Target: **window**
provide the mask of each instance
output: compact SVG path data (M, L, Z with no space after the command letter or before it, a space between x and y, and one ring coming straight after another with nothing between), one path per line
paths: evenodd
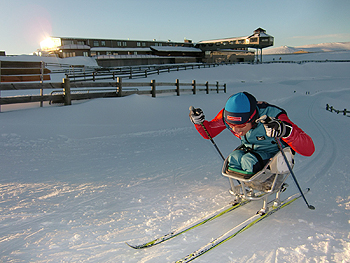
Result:
M127 42L124 41L122 44L124 45L122 46L127 46Z
M250 41L250 43L257 43L258 42L258 38L251 38Z
M76 56L75 55L75 52L63 52L63 58L72 57Z
M101 41L101 46L106 46L106 42L105 41Z
M77 44L80 45L85 45L85 41L77 41Z
M117 46L121 46L122 44L119 40L117 43Z
M142 46L145 47L146 45L145 41L144 43L143 41Z
M141 43L139 42L137 42L137 47L140 47L141 45Z
M83 54L84 57L88 57L89 56L88 52L84 51Z
M63 40L62 43L64 45L70 45L74 44L73 40Z
M93 46L98 47L99 45L99 41L94 41L93 44Z

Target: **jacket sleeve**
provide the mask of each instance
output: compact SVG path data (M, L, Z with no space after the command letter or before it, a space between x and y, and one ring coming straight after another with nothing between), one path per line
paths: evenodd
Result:
M223 109L222 109L213 120L209 121L205 120L203 123L206 129L212 138L216 136L223 131L226 127L223 120ZM195 124L195 127L200 134L201 134L204 139L209 139L209 138L202 126L203 125L197 124Z
M281 120L291 125L292 126L292 130L291 134L287 137L281 139L285 142L295 151L300 154L304 156L310 156L314 153L315 149L314 143L313 142L310 136L305 133L304 131L291 121L290 120L286 114L282 114L277 117Z

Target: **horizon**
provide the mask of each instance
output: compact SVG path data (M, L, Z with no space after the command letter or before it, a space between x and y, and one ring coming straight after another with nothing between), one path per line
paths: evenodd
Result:
M49 36L82 38L152 40L182 42L185 38L197 42L204 40L246 36L251 35L255 29L260 27L266 30L266 33L274 37L274 47L287 46L301 46L313 44L341 42L350 42L350 35L347 26L350 22L350 18L347 13L350 7L350 2L345 0L338 0L336 6L333 1L325 0L318 1L316 6L310 1L297 0L292 3L271 0L256 9L254 0L249 0L244 2L224 0L216 1L203 0L183 1L185 0L171 1L148 0L144 1L132 0L126 1L122 0L116 1L107 0L103 1L90 0L84 2L63 0L59 2L38 0L34 0L30 2L23 0L14 0L2 3L2 22L2 32L4 37L1 43L0 50L5 51L7 55L31 54L40 48L40 42Z

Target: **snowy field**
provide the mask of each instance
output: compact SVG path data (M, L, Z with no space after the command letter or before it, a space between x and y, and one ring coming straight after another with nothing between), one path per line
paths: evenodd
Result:
M253 202L229 214L152 248L137 250L130 249L124 242L135 244L146 242L207 214L227 204L231 199L228 180L221 175L222 160L210 142L201 138L188 118L188 106L202 107L207 119L212 119L224 106L226 99L233 93L247 91L255 95L258 100L264 100L286 109L290 118L313 138L317 151L310 157L296 156L294 171L301 186L312 188L306 197L316 210L309 210L301 199L199 258L193 262L350 262L350 182L349 169L350 144L349 140L350 118L324 110L327 103L337 109L350 109L350 63L308 63L296 64L234 65L167 73L150 77L160 81L190 81L227 83L227 93L152 97L135 95L122 98L96 99L68 106L50 106L0 112L0 262L173 262L189 254L252 215L261 207L261 202ZM223 154L228 155L240 142L229 131L225 131L214 139ZM294 182L288 178L289 187L282 197L297 193ZM328 58L339 57L340 52L329 52L322 54ZM305 55L288 55L288 60L297 59ZM350 52L342 51L342 58L350 59ZM323 56L317 52L317 59Z

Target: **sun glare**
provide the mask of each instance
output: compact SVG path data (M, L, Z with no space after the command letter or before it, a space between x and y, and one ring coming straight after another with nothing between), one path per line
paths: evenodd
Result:
M59 38L55 38L49 37L44 40L40 42L41 51L42 50L51 50L57 48L55 47L61 46L61 39Z

